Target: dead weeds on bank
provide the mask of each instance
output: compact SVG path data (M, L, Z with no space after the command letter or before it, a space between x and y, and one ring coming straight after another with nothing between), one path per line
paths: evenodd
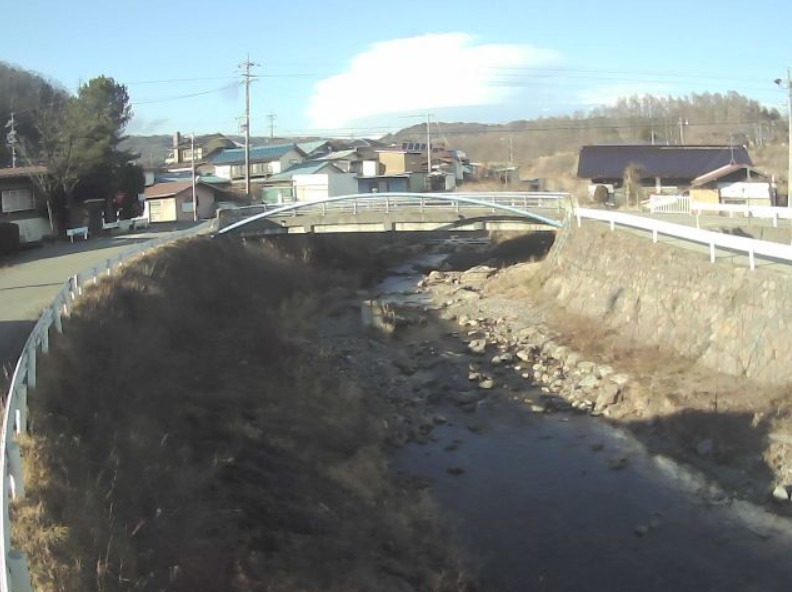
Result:
M162 249L89 288L65 325L65 334L53 340L53 353L42 363L39 387L31 395L31 435L24 443L28 498L13 507L16 542L30 557L34 588L42 592L85 590L240 590L299 591L318 590L461 590L458 565L441 531L429 500L391 480L381 453L384 438L381 403L353 383L338 377L331 357L315 353L305 339L310 317L325 305L330 286L340 281L239 243L200 239Z

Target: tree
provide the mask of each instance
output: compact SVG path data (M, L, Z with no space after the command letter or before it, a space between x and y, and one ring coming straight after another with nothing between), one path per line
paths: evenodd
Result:
M623 180L625 203L631 206L637 205L643 197L643 189L642 182L643 172L640 166L633 163L631 163L625 168Z
M76 96L69 99L62 108L43 106L35 115L38 142L26 138L23 145L28 160L45 165L47 172L35 178L61 225L68 224L68 217L75 204L89 198L101 197L109 202L121 189L123 172L135 156L120 149L119 145L124 138L123 132L132 116L127 89L108 77L100 76L81 86Z

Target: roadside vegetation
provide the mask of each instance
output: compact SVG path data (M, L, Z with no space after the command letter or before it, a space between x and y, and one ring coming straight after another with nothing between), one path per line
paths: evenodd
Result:
M30 396L31 435L23 442L28 497L13 508L16 544L29 555L34 589L43 592L87 590L267 591L466 590L458 555L443 530L428 495L390 475L383 452L387 435L387 404L331 365L333 356L312 340L313 315L330 311L357 287L357 278L349 273L322 271L295 260L316 258L310 249L297 248L292 256L232 241L195 239L159 250L88 289L42 363L38 388Z

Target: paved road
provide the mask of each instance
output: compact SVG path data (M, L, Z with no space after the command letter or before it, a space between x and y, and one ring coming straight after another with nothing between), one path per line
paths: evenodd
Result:
M0 366L11 372L25 341L43 308L49 304L69 277L120 253L134 245L171 233L175 228L169 224L167 227L155 227L135 233L104 237L71 243L60 242L23 252L11 257L0 258Z

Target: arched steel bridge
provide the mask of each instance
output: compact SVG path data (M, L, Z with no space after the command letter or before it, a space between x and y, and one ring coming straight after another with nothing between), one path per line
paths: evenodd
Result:
M499 192L495 193L372 193L338 196L309 201L299 201L274 207L265 205L221 211L218 217L220 227L215 236L232 235L246 237L279 234L376 232L405 231L549 229L563 228L573 209L572 197L565 193L531 192Z

